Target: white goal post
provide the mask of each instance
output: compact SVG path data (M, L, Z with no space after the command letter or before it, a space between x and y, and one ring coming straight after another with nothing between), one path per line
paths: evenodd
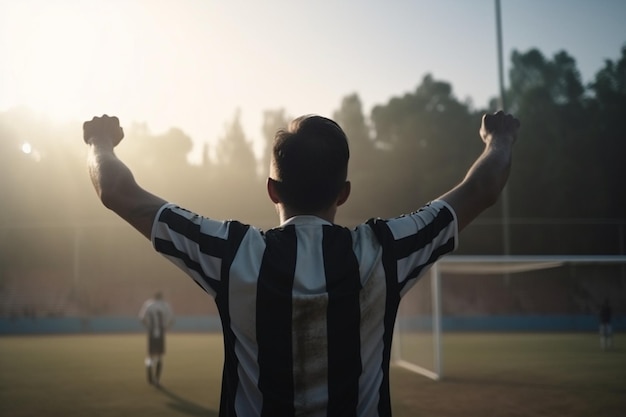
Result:
M443 258L432 266L430 270L402 301L396 322L392 354L392 365L399 366L437 381L443 377L442 331L442 291L441 286L442 274L469 275L488 275L499 274L505 276L523 272L536 271L571 265L600 264L622 264L621 273L623 279L626 272L626 255L565 255L561 256L545 255L530 256L524 255L495 255L491 256L473 255L451 255ZM424 315L427 319L417 320L416 316L424 313L423 308L421 313L415 313L416 305L407 305L413 302L424 304L431 310ZM420 348L426 351L427 360L422 363L414 358ZM420 297L406 297L414 291L421 292ZM410 313L405 313L403 307L408 307Z

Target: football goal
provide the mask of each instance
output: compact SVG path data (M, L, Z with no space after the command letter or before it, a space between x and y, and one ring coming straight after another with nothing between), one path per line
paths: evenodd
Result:
M448 256L437 262L405 296L401 303L396 323L391 363L436 380L442 379L444 372L442 334L444 330L499 330L503 331L530 330L558 330L559 326L571 326L562 330L576 330L594 323L599 304L605 297L611 297L614 305L626 302L626 255L594 256L502 256Z

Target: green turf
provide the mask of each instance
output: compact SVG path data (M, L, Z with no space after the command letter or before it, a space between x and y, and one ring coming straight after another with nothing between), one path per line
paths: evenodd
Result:
M435 382L399 368L393 368L391 381L394 413L396 417L444 417L477 416L520 417L524 416L557 417L626 416L626 350L617 345L613 351L601 352L596 334L489 334L450 334L444 336L444 380ZM222 358L221 336L205 334L170 334L163 376L163 389L158 390L146 383L143 362L145 344L144 335L35 336L29 337L0 337L0 416L104 416L217 416Z
M144 365L145 339L143 335L47 336L43 337L0 337L0 416L155 416L217 416L222 362L221 337L214 335L169 334L163 373L163 390L158 390L147 384Z
M553 417L626 416L626 350L618 345L612 351L601 352L598 335L591 334L503 334L499 333L479 334L469 333L453 334L443 336L443 380L431 383L411 377L407 371L395 370L392 386L396 416L445 416ZM412 385L413 397L403 387Z

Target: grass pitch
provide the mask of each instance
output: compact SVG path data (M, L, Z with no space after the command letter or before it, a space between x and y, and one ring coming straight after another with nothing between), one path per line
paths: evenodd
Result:
M107 335L0 337L0 415L16 417L33 416L103 416L199 416L212 417L218 415L222 361L221 334L169 334L162 381L163 389L147 385L143 361L146 342L144 334ZM626 416L626 350L618 344L612 351L601 352L596 334L444 334L444 379L434 382L400 368L393 368L391 381L394 417L471 417L475 416L522 417L528 416L555 417Z

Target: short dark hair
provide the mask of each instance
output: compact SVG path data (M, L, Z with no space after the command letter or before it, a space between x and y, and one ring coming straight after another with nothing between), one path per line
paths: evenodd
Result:
M319 211L330 207L339 194L347 178L349 154L348 140L343 130L335 121L318 115L305 115L293 120L287 129L281 129L275 135L272 153L272 162L276 178L272 178L277 182L277 191L283 204L297 211L310 213Z

